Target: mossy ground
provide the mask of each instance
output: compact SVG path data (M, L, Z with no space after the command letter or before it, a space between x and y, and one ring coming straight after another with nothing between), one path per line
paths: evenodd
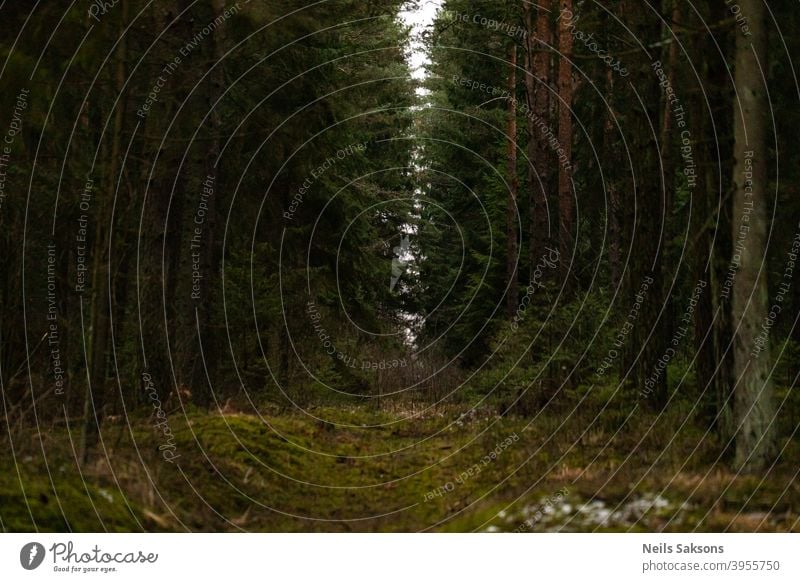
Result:
M307 413L278 411L209 413L172 411L169 418L178 459L167 463L157 449L164 437L153 428L153 419L137 418L105 423L102 446L79 473L67 431L28 432L14 440L14 456L5 455L0 480L0 524L5 531L510 531L521 529L532 531L799 531L800 487L796 481L798 443L789 441L780 462L765 478L736 475L718 458L719 444L689 424L682 428L679 413L659 418L640 413L621 423L617 418L606 422L592 412L525 418L509 415L501 417L487 407L463 416L455 407L428 408L399 404L388 410L342 406L314 408ZM515 440L486 463L484 458L509 436ZM437 496L430 493L441 487L449 490ZM477 465L470 476L457 478Z

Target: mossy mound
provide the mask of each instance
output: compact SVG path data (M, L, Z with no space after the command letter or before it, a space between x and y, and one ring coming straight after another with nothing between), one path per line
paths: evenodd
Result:
M85 483L77 476L55 471L51 478L45 466L33 467L28 462L19 465L19 476L14 466L5 466L0 473L0 524L3 530L11 532L95 532L100 531L119 532L142 531L143 512L118 493L91 483Z

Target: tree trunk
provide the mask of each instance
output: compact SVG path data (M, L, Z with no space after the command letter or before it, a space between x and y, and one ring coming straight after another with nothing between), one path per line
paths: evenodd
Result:
M573 0L561 0L560 4L562 17L558 18L559 48L560 56L558 74L559 109L558 120L558 140L566 155L566 160L559 163L558 185L559 207L559 239L561 274L563 284L569 289L569 271L572 261L574 234L574 205L571 176L572 144L572 112L573 88L572 73L573 37L567 25L568 21L562 16L567 12L572 14Z
M617 289L620 283L622 275L622 261L621 257L622 249L622 237L620 215L621 210L617 180L617 171L620 166L619 141L614 122L616 114L614 110L614 71L608 67L606 77L608 111L604 125L603 144L603 150L604 156L607 161L605 173L607 196L607 211L609 235L609 260L612 288Z
M550 241L549 213L547 203L548 189L551 184L552 177L551 170L552 158L545 134L541 129L537 129L537 118L540 124L549 121L550 95L549 89L551 68L549 47L553 44L550 17L551 0L540 0L536 20L536 29L534 34L532 14L529 3L525 3L523 8L527 33L526 40L526 91L528 103L527 128L529 139L527 148L529 160L528 170L529 198L529 266L531 280L539 258ZM536 46L537 39L540 46Z
M662 118L660 139L663 177L664 231L664 250L662 254L669 265L673 262L667 253L674 235L672 216L674 205L676 178L676 159L675 150L677 143L674 137L675 128L673 107L666 93L662 91ZM665 25L664 39L670 41L666 49L666 73L669 84L680 97L679 89L676 85L676 74L678 66L678 54L679 44L675 33L680 28L681 12L677 0L664 0L664 12L669 14L671 9L672 22ZM669 277L663 277L659 283L663 288L662 294L665 298L663 321L665 337L672 338L675 330L674 322L675 316ZM673 269L662 267L664 272L671 273Z
M202 230L203 241L200 250L200 262L203 277L200 281L200 298L195 305L198 321L198 342L202 342L202 353L194 365L193 389L198 405L207 406L211 405L219 355L219 342L218 333L214 330L215 320L213 310L215 303L212 283L218 274L219 258L216 246L216 200L219 194L219 163L220 144L219 139L222 125L219 111L220 105L213 105L224 88L224 74L222 62L224 51L224 22L208 37L212 47L212 63L213 69L210 74L210 86L208 95L209 115L210 144L205 157L205 177L202 187L204 193L211 191L210 195L206 198L207 210ZM225 0L212 0L214 18L220 17L225 9Z
M716 95L694 90L689 103L689 117L694 140L697 165L697 183L691 194L691 218L689 251L693 261L693 273L696 281L704 281L708 284L705 292L700 295L694 314L693 346L696 355L695 369L698 392L698 416L709 427L714 427L718 435L730 430L722 430L722 426L730 424L730 415L720 415L720 406L727 407L720 398L728 385L727 359L722 350L722 326L727 320L724 314L726 305L719 300L719 279L713 253L713 241L727 232L712 232L712 228L721 215L717 211L713 193L724 191L724 185L717 184L716 173L720 168L711 162L711 149L701 145L714 139L714 135L709 135L709 115L706 110L708 98L713 103ZM713 85L714 81L711 75L710 40L704 35L691 35L691 55L697 55L696 65L701 77ZM691 27L701 27L703 21L711 18L707 11L691 18Z
M696 379L699 391L699 414L703 421L709 425L715 423L716 411L715 396L719 390L717 385L720 375L716 372L719 353L715 328L718 323L714 318L716 311L715 299L718 292L718 287L711 255L711 242L709 222L713 214L710 202L711 185L714 181L708 179L707 172L711 165L708 148L701 147L696 149L698 171L696 185L692 193L690 237L689 251L693 259L693 271L695 280L707 282L707 289L699 298L694 314L694 349L696 356L695 365ZM690 107L690 117L693 130L701 140L705 138L707 127L704 108L704 97L699 91L693 96ZM703 55L695 49L694 54Z
M508 54L508 69L507 88L509 95L507 110L507 170L506 174L508 190L507 207L507 276L508 282L507 305L507 311L509 318L513 317L517 309L519 298L517 275L518 254L517 225L517 193L518 189L517 166L517 146L516 139L517 135L516 78L516 71L517 53L515 44L511 42Z
M740 108L734 108L735 163L734 170L734 249L733 264L738 266L733 284L734 366L735 375L734 408L736 427L736 443L735 464L738 470L762 471L772 460L775 453L773 388L770 376L768 344L760 354L752 355L755 340L767 316L768 294L766 277L767 203L768 176L767 171L765 84L762 71L766 69L767 35L764 19L764 4L762 0L740 0L740 5L750 24L751 37L737 31L735 73L735 82Z
M633 197L624 201L626 212L626 231L630 227L632 249L629 274L627 280L629 301L634 302L641 291L642 298L629 343L629 372L628 383L637 391L646 405L652 409L661 409L666 401L667 394L666 369L658 369L659 360L665 355L666 345L663 320L660 314L664 299L661 281L663 249L661 222L664 216L663 196L658 182L659 168L657 130L660 118L658 78L652 68L652 58L643 51L638 51L630 60L630 88L626 93L628 108L624 116L624 131L629 134L632 153L632 165ZM657 19L639 6L625 4L624 15L631 34L645 44L651 39L658 39L660 29Z
M98 439L107 397L106 382L110 313L109 296L112 288L109 274L111 207L110 202L115 196L116 187L121 160L123 123L125 114L125 100L121 99L117 104L114 117L110 148L105 148L109 155L107 159L108 172L105 178L105 195L98 198L98 207L95 236L92 250L93 270L92 268L91 337L87 353L89 371L84 401L83 424L79 448L82 462L86 463ZM122 93L126 77L127 37L123 36L116 49L116 64L114 78L114 90L117 95ZM122 36L128 15L128 0L123 0L121 8L120 32Z

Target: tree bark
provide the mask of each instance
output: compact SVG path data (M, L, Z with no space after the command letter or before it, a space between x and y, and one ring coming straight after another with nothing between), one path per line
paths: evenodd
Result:
M607 211L609 235L609 260L612 288L616 290L620 283L622 275L622 232L620 216L621 210L617 180L617 170L620 166L619 139L616 134L614 120L616 114L614 110L614 71L608 67L606 75L608 110L604 125L603 142L603 151L606 161L605 179L607 198Z
M574 205L571 175L572 145L572 112L573 88L572 73L573 37L567 25L567 19L562 16L566 13L572 13L573 0L560 0L561 16L558 20L559 46L558 90L559 94L558 134L559 142L566 155L566 162L559 163L558 185L559 207L559 240L561 276L563 285L569 289L569 271L572 260L574 237Z
M552 158L545 134L540 128L537 132L536 120L543 122L549 119L550 107L550 87L551 59L549 49L552 44L550 13L551 4L550 0L540 0L536 19L535 36L531 8L527 2L523 6L527 33L526 40L526 91L528 103L527 128L529 136L527 151L529 159L528 172L529 196L529 267L531 280L539 258L550 241L549 215L547 202L548 190L551 185L552 177L551 167ZM536 39L541 46L536 47Z
M661 222L664 217L663 197L659 183L658 132L660 113L660 90L657 77L652 68L652 58L644 50L630 57L630 88L624 97L629 104L624 116L624 130L629 133L632 152L632 165L633 197L625 200L626 222L630 227L632 251L630 257L630 268L627 280L629 300L634 302L641 290L643 296L629 343L630 354L628 383L639 392L643 402L651 409L660 410L666 402L667 394L666 369L658 370L659 360L665 355L666 341L664 330L664 319L660 315L664 300L662 283L663 231ZM658 22L649 11L626 3L622 11L632 35L646 45L649 39L657 39L660 35Z
M714 254L714 239L728 238L726 230L721 232L714 228L715 220L721 220L722 214L717 210L714 192L724 192L725 185L717 183L718 166L711 161L711 147L703 147L702 143L714 141L714 135L709 133L711 122L706 99L710 99L712 111L722 97L719 91L708 91L708 95L695 89L689 103L689 115L692 133L696 137L697 183L691 194L690 254L692 255L694 279L708 283L705 292L700 295L694 314L694 324L693 343L696 356L695 369L698 392L698 413L702 421L725 439L730 437L730 415L720 413L729 408L723 397L729 384L729 359L722 350L724 336L722 327L727 323L726 304L720 301L720 288ZM696 65L702 78L708 79L709 85L724 86L716 83L710 69L712 62L708 55L713 55L710 39L703 35L692 35L690 48L692 55L697 55ZM699 28L704 20L713 19L707 10L691 18L691 26ZM721 133L725 133L724 129L716 129Z
M213 281L219 273L219 255L216 248L216 216L217 198L219 194L219 173L220 136L222 125L219 109L220 105L213 105L224 88L224 73L222 61L224 50L224 23L221 23L208 38L212 48L212 70L209 77L210 85L208 93L210 142L205 159L205 178L202 188L210 187L213 191L207 199L207 212L202 231L203 241L200 251L201 255L200 260L203 276L200 283L200 301L195 304L198 315L198 342L202 342L202 353L195 363L193 378L193 391L199 406L209 406L212 400L219 356L219 341L215 329ZM214 18L221 17L225 9L225 0L213 0L212 5Z
M107 396L106 381L110 316L109 296L111 292L111 282L109 276L111 207L110 201L114 198L121 160L123 124L125 115L125 100L120 98L114 116L110 148L106 148L108 173L105 177L105 196L99 197L95 236L92 251L92 295L90 315L91 333L87 357L89 370L83 406L83 424L79 447L79 453L83 464L88 461L92 449L98 441L101 424L104 416ZM122 93L126 77L127 37L123 35L117 47L115 57L114 90L117 95ZM122 0L119 29L121 36L128 17L129 7L128 0Z
M662 268L665 273L671 273L671 258L667 253L674 234L672 217L673 213L676 184L676 159L675 150L677 143L674 137L675 128L673 106L665 92L662 92L662 115L660 145L663 175L664 235L664 250L662 254L668 266ZM681 24L681 12L677 0L664 0L664 13L671 13L672 22L665 25L664 39L671 41L666 47L666 74L670 86L679 94L679 90L676 84L676 74L678 66L678 41L674 39ZM669 277L663 277L659 284L663 287L662 293L665 298L663 321L665 337L672 338L674 333L675 311L669 287L671 282Z
M511 43L508 52L508 69L507 88L509 95L507 109L507 167L506 176L508 189L507 206L507 273L508 284L507 303L507 313L509 318L513 317L517 309L519 298L517 275L518 254L517 223L517 195L518 189L517 166L517 133L516 76L517 51L515 43Z
M768 227L766 208L768 181L767 168L765 84L762 75L767 66L767 33L764 20L765 13L763 0L740 0L742 14L747 16L750 25L751 37L736 31L735 83L740 107L734 109L735 162L734 171L734 266L738 263L732 290L732 306L734 330L734 370L735 374L734 405L736 428L735 464L738 470L761 471L770 463L775 453L773 388L770 376L768 344L760 354L752 355L755 340L768 313L768 293L766 277L766 246Z

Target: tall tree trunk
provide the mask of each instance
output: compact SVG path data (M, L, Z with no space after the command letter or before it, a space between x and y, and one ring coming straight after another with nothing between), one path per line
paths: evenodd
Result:
M699 146L696 150L698 172L696 185L692 192L691 207L690 243L688 249L693 261L694 280L707 282L707 289L699 298L694 314L694 326L693 335L696 358L695 363L696 380L700 394L699 413L704 422L713 425L716 414L715 396L718 392L717 382L720 375L716 373L718 358L718 347L714 316L716 312L715 300L718 288L711 253L710 220L713 215L710 200L711 185L714 181L708 179L707 173L711 165L708 148ZM705 138L707 127L704 108L704 95L698 90L692 97L690 104L690 118L692 130L700 140ZM704 39L695 39L692 53L698 55L699 69L705 74L705 58L700 50L704 45Z
M219 353L219 339L215 329L213 282L218 274L219 261L216 239L216 200L219 194L219 165L220 143L219 138L222 126L219 105L213 105L224 89L223 55L224 51L224 22L212 32L208 39L212 46L213 69L210 75L210 84L208 96L208 104L211 109L209 117L210 144L205 157L205 178L202 188L204 192L210 191L210 195L206 198L207 210L202 230L203 242L199 251L203 277L200 281L200 301L195 305L198 316L198 342L202 342L202 354L194 367L193 388L198 404L202 406L210 405L215 382ZM225 9L225 0L212 0L214 18L221 17Z
M507 305L507 311L509 318L513 317L518 307L519 296L517 276L518 253L517 226L517 193L518 189L517 166L517 133L516 78L517 53L516 46L512 41L508 51L508 68L507 88L509 95L507 110L507 169L506 176L508 188L507 209L507 276L508 282Z
M673 214L676 178L676 161L675 149L677 145L674 135L675 129L673 105L667 94L662 92L662 114L660 144L663 176L664 234L663 258L671 264L667 252L674 235L672 216ZM678 65L678 41L676 37L681 22L681 12L677 0L664 0L664 12L669 14L671 9L672 22L665 24L663 38L668 41L665 51L666 75L670 86L679 94L679 90L676 85L676 76ZM669 287L670 277L663 277L659 283L663 288L662 294L665 298L664 311L664 333L667 338L673 338L675 311ZM667 273L673 272L668 266L663 269Z
M536 18L535 35L531 8L528 3L524 3L524 14L527 33L526 38L526 91L528 103L527 128L529 139L527 148L529 160L528 173L529 195L529 266L531 278L541 255L550 241L549 216L547 202L548 190L551 184L552 176L551 169L552 159L545 132L541 130L542 124L549 121L550 105L550 83L552 34L550 12L551 0L540 0ZM537 118L540 129L537 131Z
M735 161L734 176L734 266L740 254L732 292L732 305L734 330L734 369L735 373L734 406L736 429L735 465L739 470L760 471L771 461L775 452L773 387L770 376L768 346L759 354L752 356L754 342L767 315L768 293L766 277L767 201L768 178L767 169L765 83L762 76L767 67L767 33L764 20L765 13L763 0L740 0L742 14L746 15L750 24L751 37L737 31L736 44L735 82L740 108L734 108Z
M712 103L720 97L711 92L705 93L695 88L689 103L689 117L694 141L697 166L697 182L691 193L691 216L689 253L693 261L693 273L696 281L704 281L708 284L705 292L700 295L694 314L694 333L695 369L699 402L699 416L706 425L716 429L717 434L722 434L721 425L730 424L730 415L720 415L720 395L725 392L727 374L726 357L721 348L722 335L721 330L727 319L724 315L725 304L719 300L719 280L715 263L712 234L718 238L721 232L712 232L716 219L722 218L717 210L713 192L722 192L722 185L717 189L716 171L720 168L712 162L710 148L700 145L706 142L711 143L715 136L709 134L709 113L706 109L708 98ZM696 65L702 79L707 79L712 83L709 55L713 55L708 37L704 35L691 35L691 55L697 55ZM707 11L691 18L691 26L701 28L703 19L707 21L711 18Z
M665 191L665 205L668 211L672 208L672 200L674 196L675 172L675 157L673 149L673 110L665 92L662 96L662 118L660 143ZM666 75L670 86L675 88L675 83L678 58L678 41L674 38L675 31L680 25L681 12L678 6L677 0L665 0L665 11L669 12L670 5L672 8L672 23L665 25L664 39L670 41L666 46Z
M195 325L189 316L188 302L177 300L179 273L182 268L180 259L185 258L186 185L190 180L193 167L187 157L179 172L178 168L184 153L182 145L169 145L157 154L159 167L166 171L155 176L147 183L150 167L143 165L139 178L139 184L147 184L147 198L144 203L146 224L154 226L141 232L142 248L139 286L141 299L143 350L142 371L150 374L158 397L165 401L175 384L188 384L192 380L186 377L187 362L190 358L185 347L190 341L189 336ZM165 30L176 43L193 36L193 15L184 12L192 0L174 0L162 3L160 14L153 16L153 25ZM160 120L174 119L179 104L185 96L180 88L194 83L184 65L174 71L169 80L169 90L175 97L164 102L163 112L152 111L140 124L139 133L145 134L146 123L158 126ZM193 120L181 115L174 121L177 135L191 134ZM154 139L154 145L161 148L160 139ZM176 22L172 22L178 14L184 14ZM159 65L152 74L157 77ZM139 397L148 398L142 390Z
M606 87L608 110L604 125L603 142L603 151L606 162L604 171L607 197L607 211L609 235L609 260L612 288L617 289L620 283L622 275L622 262L621 258L622 248L622 238L620 214L621 210L617 180L617 172L620 165L619 140L614 123L616 115L614 108L614 71L608 67L606 75Z
M660 314L664 299L661 281L663 247L661 222L664 216L663 198L659 182L658 131L660 115L658 78L652 69L652 58L643 49L630 57L630 88L625 97L629 103L624 120L624 130L630 134L634 188L633 198L625 200L632 247L629 272L627 280L629 301L636 301L640 291L643 295L629 343L630 355L628 384L642 395L644 402L652 409L661 409L667 398L666 370L657 370L658 360L664 356L666 347L663 320ZM625 2L623 14L631 34L645 46L660 37L658 21L650 11Z
M92 271L91 332L88 357L89 372L84 401L83 422L79 451L83 463L87 463L91 451L97 442L105 410L107 395L106 379L108 356L111 282L109 276L110 248L111 202L115 195L122 151L122 135L126 101L120 98L115 111L111 139L111 148L104 148L108 154L104 196L98 197L98 207L95 236L92 251L93 267ZM128 16L128 0L122 0L119 34L122 35L115 54L114 90L116 95L122 94L126 77L127 41L124 31Z
M563 17L565 13L572 14L573 0L560 0L561 16L558 20L559 48L560 56L558 72L558 89L559 97L558 132L559 142L566 155L566 162L559 163L558 186L559 208L559 244L561 264L561 276L563 284L569 289L569 271L572 261L574 234L574 205L571 176L572 144L572 114L573 86L572 73L573 37L569 28L567 19Z
M733 403L733 359L731 313L731 303L729 294L723 287L728 271L732 249L732 242L733 154L733 118L734 108L728 86L730 82L730 69L726 57L717 51L716 44L727 46L730 32L726 32L718 41L705 38L701 52L705 58L705 90L708 94L708 103L703 94L697 97L701 102L701 107L708 107L708 125L702 138L705 142L713 145L708 152L700 151L709 156L704 174L707 187L710 218L707 224L711 262L709 269L715 318L711 332L714 340L714 378L712 383L715 413L714 423L716 432L723 442L732 440L734 432ZM724 3L708 2L704 8L707 15L700 16L693 21L694 26L702 26L703 17L712 22L722 22L730 15L728 7Z

